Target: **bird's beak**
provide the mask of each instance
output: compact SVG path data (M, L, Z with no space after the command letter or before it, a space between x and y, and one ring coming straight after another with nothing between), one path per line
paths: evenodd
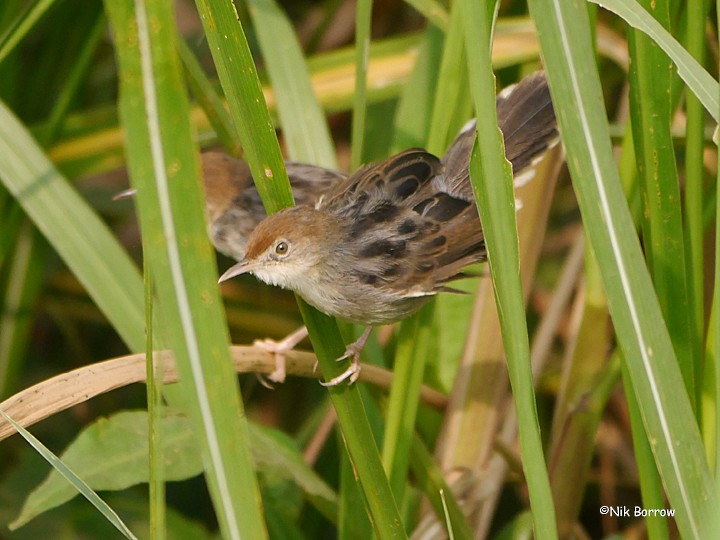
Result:
M218 283L221 283L239 275L250 272L254 269L254 265L246 259L244 259L239 262L231 267L219 278Z

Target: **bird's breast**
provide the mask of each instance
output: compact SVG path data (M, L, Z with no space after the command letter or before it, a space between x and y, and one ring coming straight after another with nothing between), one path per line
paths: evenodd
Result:
M303 288L297 291L308 303L328 315L346 320L357 324L368 325L378 325L395 323L414 313L432 297L432 295L411 297L401 296L396 293L374 286L360 283L349 274L343 279L332 281L325 281L321 284Z

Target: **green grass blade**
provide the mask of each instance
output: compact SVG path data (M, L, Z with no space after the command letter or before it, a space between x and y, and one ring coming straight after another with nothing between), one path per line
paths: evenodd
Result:
M419 488L425 493L437 516L446 516L447 526L451 528L456 538L464 540L474 538L473 532L460 506L454 497L451 489L446 483L442 472L435 462L432 456L419 438L415 435L412 440L410 458L411 466Z
M708 332L709 349L713 355L707 355L713 363L715 379L714 409L715 417L714 465L716 493L720 493L720 413L718 405L720 401L720 359L720 235L716 234L715 241L715 256L714 289L712 307L710 317L710 328ZM716 176L715 230L720 232L720 199L717 195L717 188L720 184L720 172ZM717 21L720 25L720 10L717 10ZM716 157L720 165L720 152ZM720 89L717 94L720 99Z
M671 76L672 64L665 54L644 34L636 30L630 30L629 41L631 58L630 67L630 110L641 190L644 202L643 239L653 281L670 334L691 404L695 404L695 348L691 339L691 325L685 263L684 234L682 224L680 188L670 127L671 119ZM669 6L667 1L653 0L656 7L654 13L665 25L669 25Z
M381 538L404 538L405 534L397 507L384 472L376 444L357 385L338 385L328 389L341 426L343 439L356 473L356 477L365 495L365 501L377 535ZM326 378L340 374L344 367L334 360L345 350L334 320L309 307L306 302L299 303L303 318L309 330L315 352L321 369ZM315 335L322 336L322 339L314 339Z
M529 342L519 269L518 238L511 167L504 155L502 137L497 125L495 82L490 57L492 14L484 11L485 6L466 0L462 5L470 85L477 115L477 136L470 165L471 180L482 222L501 326L503 340L515 405L518 412L520 445L529 492L536 538L557 538L557 529L550 487L539 430L530 360Z
M611 323L606 300L596 262L590 250L585 248L585 261L584 290L577 295L585 300L575 305L570 315L571 319L582 315L573 343L568 349L563 364L562 383L555 403L548 463L560 535L570 534L577 522L587 485L588 474L595 453L595 442L598 428L610 394L616 385L620 370L618 361L608 364L607 351L611 349ZM650 460L654 470L654 461Z
M301 453L292 439L276 430L256 424L249 423L253 449L253 455L259 469L275 472L293 481L302 489L310 503L324 516L331 522L337 519L337 496L319 475L305 462Z
M144 439L148 445L148 457L149 463L148 470L149 526L151 538L158 540L164 540L167 536L167 517L165 475L165 460L162 452L166 439L161 429L163 363L155 364L153 360L154 342L154 287L147 257L143 257L143 273L145 277L144 292L146 323L146 345L145 349L146 375L147 424L148 434Z
M44 243L39 243L39 238L28 225L28 220L23 220L19 227L14 227L13 218L9 217L6 224L8 233L16 232L17 236L16 255L9 270L7 291L4 298L3 321L0 325L0 394L5 395L13 381L14 375L27 351L28 340L33 320L30 313L40 291L45 274L44 270L48 248ZM97 7L89 14L95 16L95 22L90 31L84 38L84 44L57 96L47 120L36 132L38 142L47 147L55 138L65 119L71 103L77 96L79 87L85 81L89 66L105 28L101 10Z
M395 498L402 508L407 502L406 491L407 475L410 459L410 443L413 437L417 420L419 393L428 359L439 356L432 354L437 343L434 327L435 299L416 314L401 322L397 334L397 342L393 367L394 376L388 401L382 448L382 458ZM412 147L426 147L426 140L429 132L436 73L440 63L444 36L437 28L431 27L426 32L425 38L409 83L404 90L396 110L393 152Z
M691 91L687 91L685 96L687 120L685 158L685 192L683 213L685 220L684 225L686 256L689 288L690 308L693 312L694 322L693 334L691 342L697 346L696 359L702 367L701 356L703 352L703 345L705 320L704 291L705 284L704 269L704 233L702 220L704 167L703 159L705 118L701 102ZM708 2L689 2L687 6L688 16L687 44L688 50L700 63L704 65L705 49L704 32ZM696 372L698 377L697 384L698 391L702 388L700 367Z
M95 23L85 39L85 43L78 58L73 64L72 69L68 74L67 81L58 95L48 120L42 127L39 138L47 148L48 143L55 140L77 95L82 83L86 82L87 75L98 46L104 36L106 29L106 22L101 12L98 12Z
M275 94L284 137L292 159L298 161L333 168L337 167L334 148L323 112L314 94L307 65L291 24L273 0L248 0L250 11ZM283 40L277 39L277 35L283 35Z
M555 0L551 6L537 0L531 0L529 4L537 26L546 67L572 177L589 240L598 260L617 336L624 353L647 433L672 506L676 509L676 519L682 535L687 538L710 538L720 535L720 516L717 512L717 497L688 397L677 391L683 384L666 327L645 266L637 237L627 232L633 230L633 223L621 188L610 145L610 139L595 62L589 37L586 4L575 0Z
M638 403L631 389L631 382L626 362L621 362L623 380L626 391L626 397L631 426L631 430L635 460L637 464L642 499L644 508L663 508L665 504L662 482L653 459L651 445L643 428ZM649 538L653 540L669 540L669 533L667 519L663 516L648 516L646 520Z
M33 4L28 6L27 10L20 15L0 38L0 64L11 53L23 38L29 34L36 24L53 6L57 0L38 0Z
M140 351L144 347L142 284L138 270L104 223L55 168L27 130L4 104L0 102L0 178L53 247L61 256L132 351Z
M199 178L199 162L189 121L189 109L176 50L176 34L174 13L170 2L121 2L110 0L105 6L112 21L118 58L121 69L121 115L127 136L127 148L131 175L136 192L144 248L157 290L160 319L177 362L181 381L203 450L206 478L223 535L228 538L265 538L267 534L260 506L260 498L249 447L249 433L229 355L228 338L218 291L214 256L208 241Z
M421 387L427 358L432 344L432 325L434 317L434 303L430 303L422 308L418 313L402 323L398 336L398 345L395 357L394 376L386 417L385 431L383 439L383 461L396 501L403 501L408 468L411 444L414 434Z
M302 54L292 29L284 16L270 0L250 0L251 12L269 71L277 101L280 119L287 142L291 158L297 161L315 163L331 167L335 167L335 156L329 132L323 113L316 100ZM363 409L358 389L354 388L348 396L334 396L333 400L353 464L344 464L342 468L343 486L341 507L345 510L341 515L339 531L341 535L347 522L357 527L360 521L367 521L365 516L355 514L362 511L362 505L348 503L346 495L351 494L359 499L364 498L374 522L378 522L377 513L384 507L392 512L396 505L387 486L373 437ZM329 335L337 332L333 322L321 316L320 328L313 320L306 319L312 340L316 343L318 334L326 341ZM388 514L380 517L382 526L377 529L385 535L396 534L397 530L392 524L400 519ZM342 354L342 349L336 349L332 355L320 360L322 372L327 376L328 370L338 370L338 365L333 360ZM370 486L380 486L379 505L375 503L378 496L367 492ZM287 35L281 48L276 36L279 28ZM365 470L359 482L365 493L359 490L354 470ZM299 299L306 313L313 311ZM370 482L363 478L373 478Z
M389 477L392 490L399 505L405 509L412 499L406 491L407 475L410 459L410 443L417 420L419 391L429 358L437 359L437 333L434 328L435 300L418 313L401 322L397 333L394 364L394 376L388 401L382 451L383 463ZM395 109L395 126L390 153L386 147L389 139L383 143L385 148L379 153L382 157L410 147L426 147L427 134L432 132L430 123L438 71L443 50L444 36L438 28L430 27L426 31L410 80L404 87L400 100ZM380 127L385 122L381 118Z
M367 109L367 75L372 13L372 0L358 0L356 8L355 44L355 90L353 106L351 144L351 167L354 172L365 160L363 152L363 146Z
M233 122L223 102L195 56L183 39L179 35L177 41L179 55L184 65L188 83L193 94L200 104L218 139L232 155L240 156L239 138Z
M431 104L437 81L437 74L442 56L444 36L438 29L431 27L426 30L413 71L401 94L395 115L395 126L390 154L397 153L411 147L426 147L427 136L430 131L430 125L432 110Z
M292 32L290 25L284 22L284 16L267 0L253 0L251 12L266 59L277 99L280 118L288 143L288 148L292 159L299 161L323 164L327 166L335 166L335 158L329 133L323 114L312 91L308 73L297 41L291 37L283 45L283 49L278 49L276 35L277 29L284 26L287 32ZM364 445L371 455L375 450L372 436L368 437L369 425L363 426L365 414L361 407L359 398L354 397L345 399L349 411L347 417L339 416L341 425L346 426L350 421L357 426L355 430L363 434L348 440L348 434L344 431L348 445ZM374 458L362 466L375 468L378 462ZM380 478L378 469L368 474L378 476L378 482L385 480ZM352 474L347 474L348 481L357 482ZM347 510L352 513L358 510L357 504ZM372 500L373 496L366 494L366 500ZM323 366L323 374L328 369ZM358 451L354 449L353 453L357 455ZM351 518L357 523L357 517ZM315 330L311 328L311 335Z
M406 0L407 3L411 5L417 10L433 24L442 31L447 31L448 27L449 16L443 5L434 0Z
M56 456L35 437L16 422L8 415L4 411L0 410L0 415L15 428L26 441L64 478L81 494L92 504L96 507L101 514L127 538L135 540L135 536L115 512L81 479ZM20 527L19 518L14 523L10 524L10 528Z
M272 211L293 203L286 174L281 182L274 166L275 155L282 168L277 141L264 102L253 61L243 32L231 4L223 2L211 3L204 0L197 1L223 88L239 131L260 194L267 207ZM398 511L388 484L358 389L354 386L341 385L330 389L330 395L337 413L348 452L355 468L376 533L381 538L404 538L404 532ZM340 374L348 364L335 362L345 349L335 321L300 301L299 305L323 374L328 378ZM275 187L272 191L266 187L268 183L285 185ZM253 168L253 161L260 165L260 172Z
M363 492L357 481L356 475L347 453L343 453L338 457L339 463L338 498L339 498L338 511L337 536L338 540L373 538L373 528L367 513L359 513L358 509L365 506L365 500ZM339 431L336 436L338 446L342 446L342 435Z
M17 238L9 259L4 290L4 294L0 294L0 304L2 308L0 315L0 397L7 397L14 390L19 370L25 359L33 325L32 308L38 298L45 275L43 267L48 249L40 240L39 235L27 218L23 219L15 230Z
M711 467L715 471L720 470L720 430L720 418L717 412L717 400L716 396L720 395L720 377L717 377L717 372L715 352L717 341L715 337L717 327L715 317L716 300L713 296L708 317L708 325L707 338L705 343L704 358L705 363L703 373L704 378L702 390L702 417L706 454ZM716 485L720 490L720 476L716 475Z
M226 99L256 185L267 210L272 213L293 204L292 194L275 133L267 108L247 41L233 4L229 1L195 0L202 20L218 74Z
M470 115L470 96L463 38L463 19L460 4L454 3L450 15L449 27L446 34L440 70L437 74L437 83L432 110L431 129L428 136L427 145L428 151L439 155L445 151L449 143L454 139L460 128Z
M698 97L709 114L714 118L716 122L720 120L720 93L717 82L680 44L676 39L672 36L651 16L636 1L628 2L621 0L587 0L615 13L624 19L627 23L649 35L673 61L677 67L679 75L693 92Z

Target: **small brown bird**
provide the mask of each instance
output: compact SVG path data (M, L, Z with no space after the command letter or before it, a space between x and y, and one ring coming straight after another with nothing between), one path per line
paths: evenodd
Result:
M248 272L269 284L293 290L323 313L368 326L359 340L349 345L342 358L352 358L351 368L324 384L335 385L348 378L351 383L358 379L359 355L373 325L393 323L412 314L439 292L452 291L447 284L462 276L462 270L469 264L486 260L484 238L469 180L468 165L474 137L474 124L470 123L461 133L442 160L421 149L406 150L382 162L365 166L345 180L332 186L317 202L284 209L261 222L249 237L243 259L222 275L220 282ZM557 140L556 121L545 76L540 71L501 93L497 100L499 125L504 135L507 156L516 174L525 169Z
M248 164L221 151L213 150L201 153L201 170L205 193L206 211L208 222L208 233L215 248L220 252L239 261L243 259L248 238L254 229L267 215L253 181L252 175ZM296 205L313 205L323 193L347 177L344 173L327 168L294 162L284 162ZM268 339L255 341L254 345L265 349L276 356L276 370L266 377L271 382L283 382L285 378L284 354L307 337L307 330L303 327L278 342ZM116 194L115 200L133 197L136 190L129 189ZM267 387L266 381L261 378L261 382Z

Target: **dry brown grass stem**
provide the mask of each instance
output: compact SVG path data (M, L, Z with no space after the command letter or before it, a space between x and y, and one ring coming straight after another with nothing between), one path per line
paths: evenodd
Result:
M146 381L145 354L132 354L88 365L50 378L20 392L0 403L0 408L23 427L28 427L46 418L112 390L132 384ZM260 348L252 346L232 346L231 351L236 371L242 373L271 374L275 368L274 356ZM316 379L322 375L314 369L316 361L315 355L309 352L291 351L286 356L287 374ZM363 365L359 380L387 390L390 386L393 375L390 371L370 365ZM178 382L178 373L173 358L163 351L154 353L154 361L158 364L162 359L163 385ZM427 405L440 409L446 407L447 397L440 392L424 386L421 390L421 400ZM0 423L0 441L15 433L15 429L3 419Z

